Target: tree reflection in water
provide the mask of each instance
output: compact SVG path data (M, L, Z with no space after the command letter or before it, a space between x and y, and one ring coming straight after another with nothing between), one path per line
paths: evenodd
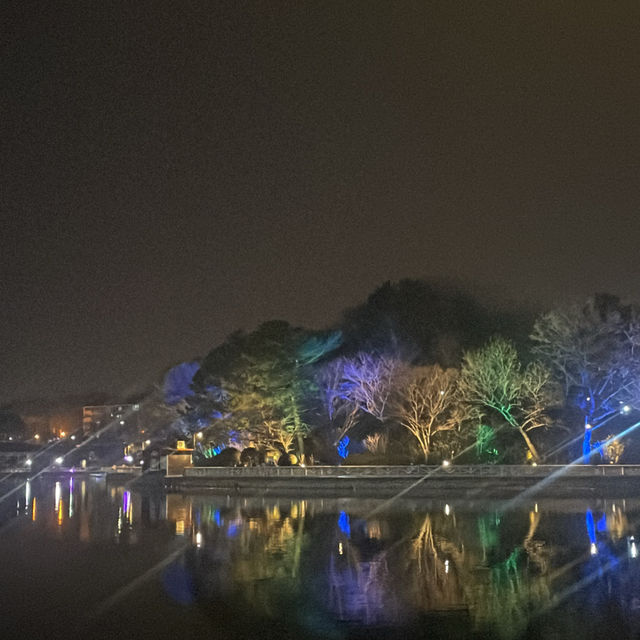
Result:
M579 583L583 571L593 571L589 540L584 527L584 512L572 505L569 510L535 505L530 511L516 511L501 515L494 509L481 513L439 505L425 513L416 508L401 509L366 520L370 505L356 502L308 500L252 500L193 503L202 543L194 558L200 602L223 601L249 613L332 633L342 627L390 628L411 625L427 636L440 622L423 622L434 615L447 614L464 633L514 639L548 623L550 617L561 615L577 596L570 589ZM620 506L607 505L607 528L598 533L600 542L637 552L637 546L630 546L628 516ZM632 585L633 591L599 589L589 597L595 603L611 596L626 603L626 615L631 616L633 603L640 603L637 581L625 580L624 584ZM621 579L602 570L593 580L621 584ZM595 616L588 599L580 595L580 602Z

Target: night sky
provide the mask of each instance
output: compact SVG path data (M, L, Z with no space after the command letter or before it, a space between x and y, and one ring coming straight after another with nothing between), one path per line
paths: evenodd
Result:
M236 328L251 329L264 320L278 317L315 328L329 324L386 280L407 277L446 278L466 282L472 289L526 304L552 305L603 290L638 299L640 276L640 5L636 2L417 2L391 1L285 2L217 1L53 2L22 0L2 3L1 214L0 400L101 390L124 394L142 389L168 366L204 353Z

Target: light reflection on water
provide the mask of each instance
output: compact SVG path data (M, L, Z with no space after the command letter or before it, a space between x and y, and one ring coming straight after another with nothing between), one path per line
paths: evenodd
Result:
M188 546L187 553L137 588L144 595L194 611L205 618L219 616L219 603L262 622L278 621L302 630L307 637L346 637L362 627L382 636L391 628L409 629L412 637L433 637L442 629L441 637L562 637L598 637L606 627L625 638L640 633L640 568L637 548L640 502L619 500L539 500L525 508L503 513L499 504L471 505L451 500L407 501L367 519L379 502L365 499L299 499L251 498L142 492L89 478L79 478L27 484L11 517L16 520L24 540L34 544L56 539L67 545L58 553L102 555L105 574L75 576L73 566L60 578L62 583L83 582L90 607L146 571L172 549L172 540ZM96 580L114 585L90 596ZM124 545L128 550L124 557L115 550ZM119 571L127 580L115 580ZM22 561L30 563L28 551Z

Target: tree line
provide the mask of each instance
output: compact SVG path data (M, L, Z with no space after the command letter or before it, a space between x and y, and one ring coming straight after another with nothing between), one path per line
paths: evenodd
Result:
M613 296L600 294L579 305L556 309L537 315L492 310L464 292L415 279L380 286L363 305L347 311L336 326L324 331L304 329L279 320L266 322L252 332L236 331L199 361L172 367L165 379L159 411L165 422L190 437L201 434L197 444L202 456L213 460L222 449L252 449L256 461L266 452L277 452L281 460L332 463L438 463L446 459L481 463L564 462L571 460L616 462L640 458L634 443L634 424L640 420L640 309Z

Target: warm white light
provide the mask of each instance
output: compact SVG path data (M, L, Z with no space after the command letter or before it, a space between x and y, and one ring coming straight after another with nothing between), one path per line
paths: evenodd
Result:
M593 556L597 555L598 552L596 543L591 543L590 548L590 554Z
M199 549L202 545L202 534L199 532L197 532L196 535L196 545Z
M35 434L34 438L36 439L36 440L40 438L40 435L39 434Z
M123 421L122 419L120 422L120 425L124 425L125 423L124 419Z
M449 460L445 460L442 462L442 466L446 467L450 465L451 464Z
M64 457L58 457L55 459L55 463L58 465L62 464L64 459L62 458Z
M32 465L32 461L31 459L27 459L25 463L27 466L31 466Z
M74 436L73 434L70 438L71 440L75 440L76 438L75 434Z
M145 442L146 445L150 445L151 444L151 440L149 439L148 438Z
M447 558L444 563L445 569L445 573L449 573L449 561Z
M451 511L450 509L450 505L448 504L446 504L444 510L445 515L449 516Z
M63 438L66 436L66 432L65 431L61 431L60 433L60 437Z
M202 432L198 432L196 435L198 439L201 439L203 437L203 433Z

